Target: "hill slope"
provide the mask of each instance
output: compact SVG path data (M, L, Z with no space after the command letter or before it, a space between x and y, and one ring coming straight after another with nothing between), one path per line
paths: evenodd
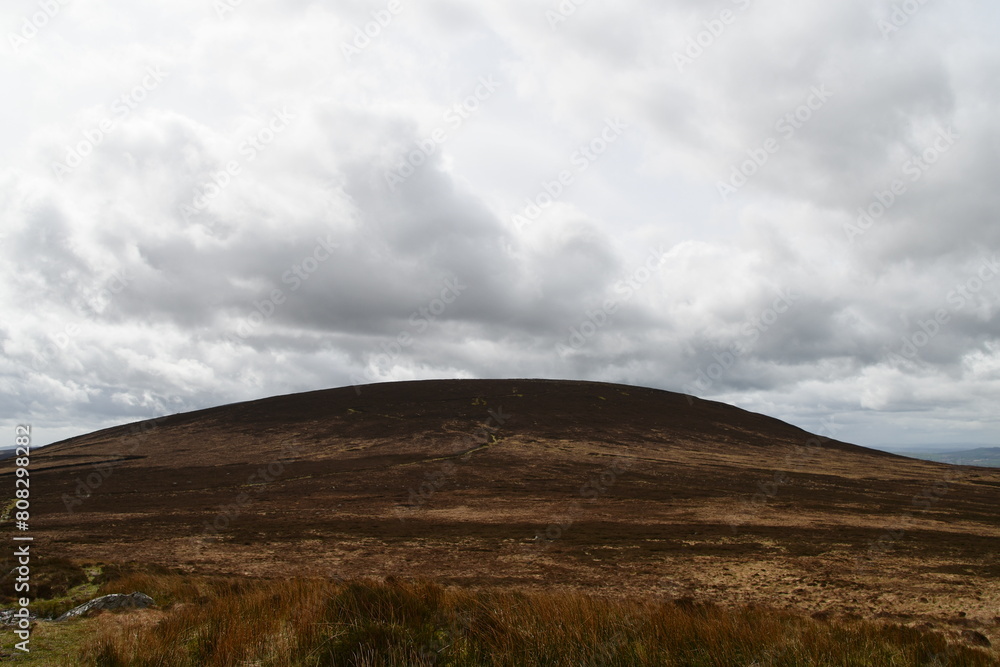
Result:
M914 460L814 436L781 421L721 404L657 390L599 383L532 380L460 380L391 383L283 396L181 414L65 440L36 452L32 462L33 528L39 552L99 560L133 559L203 571L267 575L307 574L425 576L453 582L578 587L621 593L631 590L736 602L758 601L812 611L886 612L928 618L954 618L959 610L989 633L1000 595L1000 558L997 554L1000 472ZM11 461L0 463L0 475L10 487Z

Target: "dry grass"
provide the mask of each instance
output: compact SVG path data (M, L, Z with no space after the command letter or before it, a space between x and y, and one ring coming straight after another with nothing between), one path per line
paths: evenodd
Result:
M890 666L945 664L953 667L997 664L980 650L949 645L943 636L908 628L850 619L826 621L763 608L725 609L690 601L614 600L571 593L530 593L492 588L478 590L447 588L427 582L364 581L211 579L136 573L104 586L102 593L141 590L171 603L157 623L144 622L142 612L118 618L119 623L107 624L83 647L84 664L103 666L266 665L270 666L483 665L722 665L771 666L814 665Z

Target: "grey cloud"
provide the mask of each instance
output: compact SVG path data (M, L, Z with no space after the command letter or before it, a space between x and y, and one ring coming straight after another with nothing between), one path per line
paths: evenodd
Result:
M892 3L754 3L682 73L671 56L717 9L692 2L583 4L552 31L542 6L514 3L408 5L349 63L340 45L373 10L361 2L330 10L295 1L241 6L223 20L192 6L169 19L170 30L123 51L114 30L99 44L68 14L72 56L53 25L50 40L36 44L58 67L25 60L26 72L48 87L92 90L56 115L39 92L26 95L46 111L30 135L3 139L18 152L2 171L4 307L24 314L3 323L0 406L53 427L86 430L121 421L270 394L352 383L354 379L517 375L606 379L682 390L713 369L699 393L772 413L814 428L826 409L866 444L933 433L987 441L998 433L988 413L998 393L1000 279L984 282L960 309L947 298L998 246L996 166L994 21L981 3L927 6L897 33L884 40L876 23ZM107 87L102 70L124 82L151 62L165 62L172 76L61 182L50 163L107 109L92 107ZM628 138L595 162L526 229L509 223L539 181L567 167L567 149L612 116L628 118ZM476 78L501 75L504 85L395 190L385 180ZM937 128L955 127L962 137L853 241L844 230L930 141ZM732 198L721 201L716 183L770 136L781 146ZM295 108L295 123L250 161L239 143L282 104ZM789 138L774 124L824 84L834 94ZM243 170L201 211L186 217L180 211L234 158ZM893 357L941 307L951 319L912 356ZM668 260L635 289L622 289L658 242ZM97 12L94 26L150 26L154 18L132 8L119 19ZM464 285L461 295L430 319L418 314L439 296L447 280ZM763 328L753 324L773 307L776 289L796 292L795 303ZM642 200L637 183L672 194ZM128 285L113 291L115 274L128 276Z

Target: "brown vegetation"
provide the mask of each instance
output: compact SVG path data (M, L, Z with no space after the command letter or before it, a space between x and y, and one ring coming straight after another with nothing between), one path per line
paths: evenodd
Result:
M662 391L602 383L525 380L471 380L392 383L284 396L172 416L82 436L36 451L32 459L32 526L36 552L46 557L109 562L132 559L201 576L423 579L445 586L515 588L552 595L583 592L623 601L689 598L735 609L758 605L790 611L794 617L853 614L913 627L929 625L957 643L998 642L1000 471L912 460L816 436L777 420L724 405ZM0 463L0 483L10 486L11 462Z
M726 609L685 600L666 602L647 599L612 600L566 592L530 593L494 588L475 590L444 588L433 583L389 581L266 580L223 580L193 584L184 577L137 575L105 587L105 593L141 588L177 602L156 624L144 623L142 612L132 613L132 622L109 625L84 646L82 661L104 667L233 665L304 666L446 665L461 666L583 665L734 666L852 665L857 667L932 664L935 659L954 667L995 664L990 657L975 649L950 647L944 637L918 630L851 619L820 620L762 608Z

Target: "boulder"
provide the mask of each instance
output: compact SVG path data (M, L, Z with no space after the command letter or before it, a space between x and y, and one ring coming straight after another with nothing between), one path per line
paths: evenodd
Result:
M58 622L80 617L92 612L104 610L114 611L128 609L140 609L155 606L155 600L141 592L134 592L130 594L112 594L103 596L90 601L76 607L54 620Z
M15 614L17 610L13 609L7 609L5 610L0 610L0 625L5 625L16 626L20 619ZM33 612L29 612L28 620L32 623L38 619L37 614Z

